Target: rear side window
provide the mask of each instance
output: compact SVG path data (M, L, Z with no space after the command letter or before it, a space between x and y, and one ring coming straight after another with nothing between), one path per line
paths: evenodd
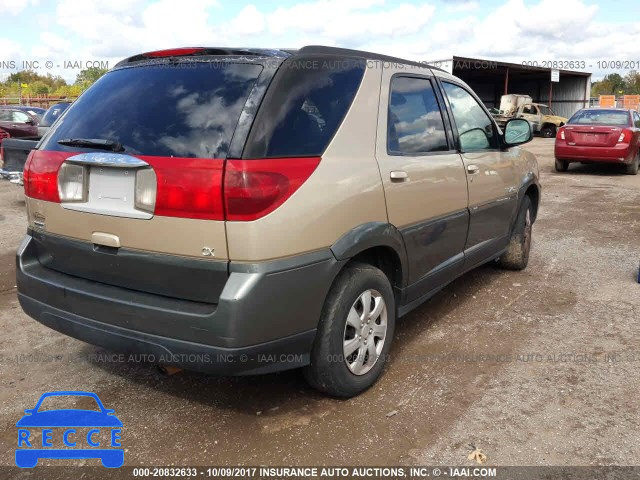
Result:
M65 111L69 104L57 104L59 105L52 106L45 114L40 122L40 126L44 127L45 126L51 126L58 117Z
M640 116L638 113L634 112L633 113L633 120L635 127L640 128Z
M122 144L128 154L171 157L210 158L222 158L226 156L233 133L248 96L262 69L260 65L222 62L198 62L140 66L115 70L106 74L69 107L68 112L55 124L53 133L48 137L41 149L50 150L73 150L57 144L57 140L73 138L114 140Z
M440 109L433 88L431 81L425 78L401 77L396 77L392 79L390 95L388 116L387 149L390 154L416 154L443 151L448 151L448 147L444 125Z
M365 68L364 60L354 59L339 59L297 56L283 63L276 75L264 98L247 141L243 157L252 158L320 156L324 151L340 125L355 96L361 82Z

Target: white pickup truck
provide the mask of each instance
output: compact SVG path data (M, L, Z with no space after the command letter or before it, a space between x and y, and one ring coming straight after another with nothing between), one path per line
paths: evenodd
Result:
M494 118L501 128L505 125L507 121L513 118L523 118L529 121L532 127L534 133L538 133L544 137L551 138L555 137L557 129L562 126L567 122L567 118L562 117L555 115L547 105L533 103L531 97L527 95L511 94L501 96L500 108L498 112L493 113Z

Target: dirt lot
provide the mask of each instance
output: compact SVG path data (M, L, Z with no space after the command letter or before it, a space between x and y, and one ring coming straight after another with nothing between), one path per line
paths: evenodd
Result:
M42 392L53 390L83 390L96 392L124 423L123 438L126 465L221 465L226 464L353 465L472 464L466 457L475 445L487 454L487 465L639 465L640 433L640 286L635 280L640 259L640 177L627 176L611 168L572 166L568 174L555 174L552 164L553 140L537 139L525 147L538 155L542 174L543 195L529 267L523 272L504 272L487 265L464 276L399 322L392 350L392 359L381 381L364 395L345 401L326 398L309 389L297 371L260 377L218 378L187 372L165 377L151 364L109 362L99 356L108 352L54 332L27 317L20 309L15 294L14 253L25 230L24 203L18 188L0 181L0 414L0 465L12 465L17 432L15 424L26 408L32 408ZM41 362L29 355L57 355L53 362Z

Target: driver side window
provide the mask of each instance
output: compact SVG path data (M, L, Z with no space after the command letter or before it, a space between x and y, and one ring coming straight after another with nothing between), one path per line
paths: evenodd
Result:
M633 116L634 124L636 128L640 128L640 116L638 113L634 112L633 111Z
M462 87L451 83L443 82L443 86L446 94L449 101L459 136L460 142L460 147L462 151L476 151L496 149L498 144L498 139L492 121L472 95Z

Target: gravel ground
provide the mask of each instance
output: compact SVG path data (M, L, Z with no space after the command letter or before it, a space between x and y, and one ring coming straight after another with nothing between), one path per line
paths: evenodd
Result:
M612 168L577 165L564 175L553 171L553 140L536 139L525 147L539 156L543 194L528 270L508 273L486 265L462 277L399 322L386 374L373 388L355 399L337 400L323 397L308 388L297 371L259 377L219 378L186 371L166 377L152 364L106 361L108 352L54 332L27 317L20 309L15 294L14 254L26 227L23 198L16 187L0 181L0 385L0 465L12 465L16 438L15 422L48 390L84 390L96 392L124 423L125 465L396 465L433 464L474 465L467 456L475 448L483 449L489 465L637 465L640 441L640 321L640 286L635 280L640 259L640 177L627 176ZM53 355L53 361L42 362L29 355ZM87 460L86 465L99 465L98 460ZM60 466L69 461L50 461Z

